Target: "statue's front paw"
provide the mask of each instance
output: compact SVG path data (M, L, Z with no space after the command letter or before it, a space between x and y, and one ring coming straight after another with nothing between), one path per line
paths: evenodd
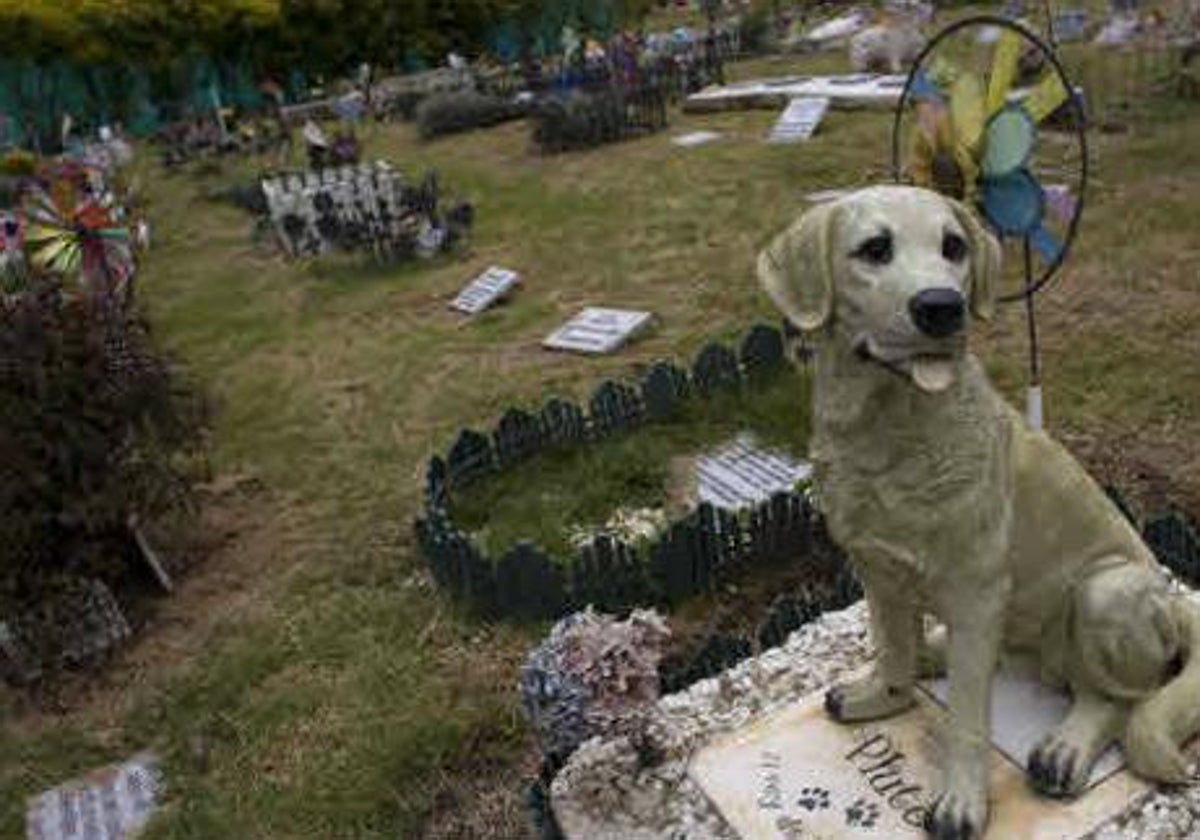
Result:
M1076 745L1052 732L1031 750L1027 763L1027 772L1030 783L1041 794L1057 798L1073 798L1081 792L1089 776L1090 767L1082 750Z
M911 687L889 686L873 673L863 678L834 687L827 692L825 698L825 708L832 718L840 722L855 722L887 717L908 709L916 702Z
M987 801L986 790L971 790L962 785L951 785L926 814L925 827L927 834L937 840L971 840L982 836L987 820Z

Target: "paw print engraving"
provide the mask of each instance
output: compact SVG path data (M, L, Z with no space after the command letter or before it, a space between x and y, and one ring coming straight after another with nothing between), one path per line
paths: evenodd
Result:
M845 809L846 822L847 826L869 829L875 825L881 812L876 804L867 802L864 798L860 798Z
M818 787L805 787L800 791L800 795L797 801L798 806L809 811L827 810L830 806L830 798L828 790Z

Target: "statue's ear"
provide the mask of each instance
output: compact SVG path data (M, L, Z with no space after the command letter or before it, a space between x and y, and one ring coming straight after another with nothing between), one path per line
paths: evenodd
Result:
M833 306L833 286L832 243L835 219L839 211L838 204L830 202L813 208L775 238L771 244L759 255L757 269L759 280L773 301L791 322L802 331L814 331L826 324L831 317Z
M953 199L947 199L957 219L966 233L970 243L971 272L968 298L971 314L982 320L990 320L994 313L995 295L1001 269L1001 250L998 240L985 227L974 212L962 203Z

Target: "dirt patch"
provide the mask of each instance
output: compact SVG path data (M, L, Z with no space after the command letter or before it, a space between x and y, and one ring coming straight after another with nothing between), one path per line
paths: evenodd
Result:
M27 736L77 720L85 720L102 741L106 732L116 734L123 713L136 690L161 681L193 659L221 624L234 616L243 618L266 606L264 595L288 567L300 539L298 514L271 500L257 480L246 477L221 477L202 490L203 503L196 531L203 535L202 543L190 543L185 573L175 579L175 594L138 602L129 612L137 629L133 641L97 670L60 674L25 692L0 686L0 692L12 695L7 704L12 713L2 726ZM173 571L183 564L173 563Z
M536 840L537 834L526 799L529 788L537 776L540 759L536 748L532 747L520 756L489 755L485 745L469 744L465 746L459 764L445 769L440 775L432 799L432 812L421 836L430 840L473 840L490 837L512 840Z

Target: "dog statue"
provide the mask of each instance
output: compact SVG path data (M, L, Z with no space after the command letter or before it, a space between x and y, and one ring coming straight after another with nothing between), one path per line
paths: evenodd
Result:
M1028 425L994 390L966 343L969 317L989 319L1002 256L997 242L966 206L927 190L893 186L866 189L811 210L777 237L758 259L758 277L775 303L815 344L811 454L815 489L832 537L845 549L865 588L877 654L867 677L829 690L825 707L839 722L865 721L895 714L914 705L914 680L942 664L948 676L950 720L945 736L943 787L927 816L926 829L934 838L977 838L988 822L989 691L1000 653L1033 656L1045 681L1071 692L1069 715L1029 754L1027 772L1032 787L1050 797L1072 797L1082 790L1096 757L1119 738L1132 771L1150 780L1181 784L1188 776L1181 745L1200 731L1200 612L1171 585L1135 530L1066 450ZM946 626L944 656L939 661L921 629L927 612Z

